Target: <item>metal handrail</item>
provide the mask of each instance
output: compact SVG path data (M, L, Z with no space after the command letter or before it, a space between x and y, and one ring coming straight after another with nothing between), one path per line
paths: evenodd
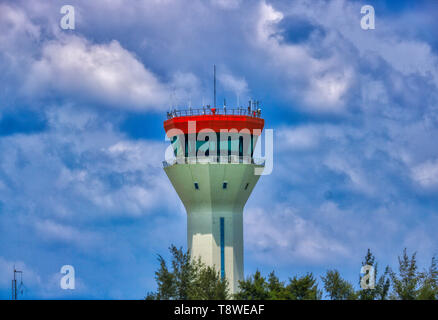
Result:
M228 108L225 106L222 108L212 108L209 106L201 108L191 108L179 110L175 109L167 112L167 119L171 119L177 117L187 116L206 115L244 115L252 117L261 118L261 109L255 109L250 107L246 108Z
M249 157L250 156L243 156L232 155L228 156L222 156L190 157L182 157L174 158L168 161L162 161L164 168L177 164L191 164L200 163L204 164L209 163L222 163L245 164L252 164L261 166L265 166L265 159Z

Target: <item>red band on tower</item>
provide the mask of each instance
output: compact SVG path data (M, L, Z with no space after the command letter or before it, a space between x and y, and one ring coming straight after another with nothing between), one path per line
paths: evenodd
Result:
M173 129L178 129L185 133L197 133L205 129L209 129L219 133L223 130L230 130L234 129L240 132L243 129L249 130L252 134L259 135L263 129L264 125L264 121L262 118L243 115L220 115L215 114L211 115L207 115L187 116L175 117L165 121L164 126L166 133ZM196 122L196 132L192 132L189 128L188 123L191 121Z

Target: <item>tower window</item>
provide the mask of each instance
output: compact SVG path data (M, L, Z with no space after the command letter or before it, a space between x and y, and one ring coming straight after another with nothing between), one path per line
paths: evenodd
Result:
M195 182L194 185L195 189L198 190L199 190L199 186L197 182Z
M228 183L226 182L224 182L223 185L223 189L227 189L227 187Z
M247 184L245 185L244 190L247 190L248 189L249 183L245 183Z

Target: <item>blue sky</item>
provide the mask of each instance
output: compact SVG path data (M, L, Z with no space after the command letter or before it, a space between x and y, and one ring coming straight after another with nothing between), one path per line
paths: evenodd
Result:
M244 210L245 274L260 270L265 274L275 269L282 279L309 271L319 277L326 269L336 268L357 287L360 265L368 247L372 249L380 265L396 266L397 257L406 246L409 252L417 251L420 264L425 267L438 249L436 230L438 223L438 67L438 4L434 1L287 1L201 0L71 1L76 11L76 30L62 30L59 26L62 1L0 1L0 298L9 298L13 264L24 271L25 297L32 299L71 298L140 299L155 287L156 254L167 255L168 245L186 246L186 212L161 167L166 145L162 123L171 105L198 105L212 102L212 65L218 65L218 101L226 98L229 105L255 98L262 101L265 127L274 129L274 169L272 175L262 176ZM76 267L76 290L66 291L59 289L60 269L66 263ZM360 7L372 3L376 13L376 30L360 29Z

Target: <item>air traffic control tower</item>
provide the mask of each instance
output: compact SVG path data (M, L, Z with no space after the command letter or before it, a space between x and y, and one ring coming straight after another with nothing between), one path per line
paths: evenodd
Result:
M243 209L264 168L264 162L253 157L257 140L263 130L264 124L258 103L250 102L247 108L228 109L225 105L221 108L205 107L200 109L174 110L167 113L167 119L164 123L164 129L172 144L175 158L170 161L163 162L165 172L183 203L187 212L187 237L188 247L193 258L200 257L203 262L220 270L221 276L228 279L231 293L236 293L238 288L238 280L243 280L244 271L243 248Z

